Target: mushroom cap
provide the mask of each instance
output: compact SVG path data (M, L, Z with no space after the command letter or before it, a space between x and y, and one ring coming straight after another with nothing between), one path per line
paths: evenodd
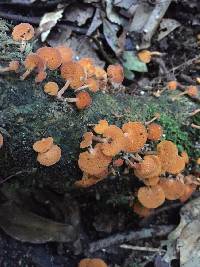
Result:
M173 166L176 159L178 155L178 150L176 146L173 142L166 140L162 141L157 145L157 154L161 161L162 168L162 172L164 172L168 171L171 166Z
M189 163L189 157L186 151L182 151L181 154L181 156L184 160L186 165L187 164Z
M17 25L13 28L12 35L12 37L14 41L27 41L32 39L34 35L34 29L32 25L28 23L21 23Z
M177 156L175 159L175 160L171 166L169 166L167 171L172 174L177 174L184 170L185 166L185 159L183 157Z
M93 175L95 176L100 174L107 170L108 167L112 160L112 157L109 157L103 154L101 150L101 144L97 144L91 152L85 151L87 152L80 153L78 163L80 169L84 172L90 174L88 175Z
M78 62L84 69L87 74L87 77L91 77L95 75L95 71L94 60L91 58L83 58L78 61Z
M52 137L48 137L46 138L42 138L41 140L37 141L33 144L33 150L40 153L43 153L47 151L52 147L53 143L53 139Z
M116 167L120 167L124 164L124 160L120 158L116 159L113 161L113 166Z
M96 258L90 259L86 258L86 259L81 260L79 263L78 267L108 267L108 266L103 260Z
M178 199L182 202L182 203L188 200L196 189L197 187L197 185L193 184L185 184L184 194Z
M146 178L147 179L142 179L142 181L143 181L145 185L149 186L153 186L157 185L160 180L160 177L158 176L154 177L148 179Z
M189 96L197 96L198 94L198 87L196 86L191 86L193 85L189 86L188 86L186 91Z
M177 81L169 81L167 84L167 89L171 91L172 91L176 90L178 85Z
M148 50L143 50L141 51L137 54L139 59L141 59L139 60L145 63L149 63L151 60L151 52Z
M49 70L54 70L58 68L61 64L62 62L62 58L59 51L56 48L50 47L45 46L40 48L36 51L37 55L38 55L45 61L47 68L51 69Z
M95 125L94 130L97 134L103 134L108 127L109 125L107 121L108 120L101 120L98 122L99 123Z
M88 85L89 90L93 92L95 92L99 91L99 81L97 79L90 77L92 78L88 78L85 82L86 85Z
M138 199L143 206L147 208L152 209L156 208L160 206L164 203L165 199L165 195L163 190L161 186L159 185L154 185L156 186L146 187L148 186L142 187L140 187L138 191Z
M141 179L150 179L154 177L159 176L161 173L161 162L158 156L152 155L145 155L143 161L137 164L135 170L134 168L134 172L135 176L136 176Z
M105 90L107 86L107 80L108 80L106 71L102 68L98 66L95 66L95 76L96 78L99 82L99 86L100 90Z
M41 71L43 71L45 68L45 63L43 59L38 55L35 53L30 53L30 55L29 53L25 59L24 64L24 65L26 69L32 70L36 68L37 68L38 72Z
M73 56L74 54L73 50L69 47L63 46L58 46L56 47L55 47L59 52L61 56L62 60L62 64L67 62L72 61Z
M57 83L55 82L47 82L44 86L44 92L52 96L56 96L59 90L59 87Z
M4 140L3 136L0 132L0 148L3 146Z
M38 83L40 83L46 79L47 75L46 71L42 71L38 72L38 73L35 78L35 82Z
M156 141L160 140L163 134L163 129L159 124L155 123L152 123L147 126L148 138L149 140Z
M133 207L133 211L138 215L140 216L138 217L147 217L151 214L153 209L149 209L141 205L141 203L137 202L135 203L134 203Z
M13 71L17 72L19 68L20 64L19 65L19 61L11 61L9 64L9 68L12 72Z
M125 138L123 133L121 129L118 127L114 125L109 125L105 130L103 134L103 136L107 138L108 140L108 142L102 143L101 148L103 153L108 156L113 156L117 155L120 151L122 151L126 142L125 143Z
M125 152L137 152L143 147L147 140L147 132L145 127L142 123L138 122L127 122L129 123L125 123L122 127L123 133L124 131L124 136L126 137L126 141Z
M164 192L165 196L166 199L170 200L174 200L178 199L184 194L185 188L185 184L180 181L176 179L163 178L161 179L160 180L159 185L161 186Z
M114 83L119 83L119 84L123 82L124 78L124 76L123 67L121 65L117 64L113 65L109 65L107 69L107 74L110 81Z
M98 183L99 182L105 178L98 178L94 176L89 176L88 178L84 178L80 180L75 182L75 186L82 188L87 188Z
M92 102L92 99L89 93L87 92L79 92L76 96L77 99L76 104L77 108L80 109L84 109L90 106Z
M92 132L86 132L85 134L84 132L83 139L83 140L80 144L80 148L86 148L90 146L91 144L92 146L93 134Z
M56 145L52 145L50 149L47 151L43 153L38 153L37 160L40 164L46 166L50 166L55 164L60 160L61 156L61 151L60 147Z
M71 62L64 63L61 67L61 74L62 78L66 80L66 81L70 81L70 85L72 89L77 89L82 86L83 86L86 78L86 75L83 67L77 62L69 61Z

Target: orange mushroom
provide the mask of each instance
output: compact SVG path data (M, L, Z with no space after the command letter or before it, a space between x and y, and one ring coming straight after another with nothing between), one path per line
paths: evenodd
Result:
M98 122L99 123L95 125L94 130L97 134L103 134L108 127L109 125L107 121L108 120L101 120Z
M99 82L99 86L100 90L105 91L107 86L107 80L108 80L106 71L102 68L98 66L95 66L95 76L96 78Z
M135 164L134 171L135 176L136 176L141 179L148 179L159 176L161 173L161 163L160 158L154 155L146 155L143 160L142 162L138 163Z
M0 148L2 148L4 141L3 135L0 133Z
M133 207L133 211L138 215L140 216L138 217L142 217L144 218L150 216L153 210L154 209L151 209L147 208L142 205L140 204L142 203L137 202L135 203L134 203Z
M183 194L179 199L182 203L187 201L191 196L196 189L197 187L197 185L193 184L186 184L184 189L184 193Z
M124 160L120 158L116 159L113 161L113 166L116 167L120 167L124 164Z
M141 51L137 54L137 55L140 60L141 61L145 63L149 63L154 55L156 56L160 56L161 54L161 53L156 51L152 52L148 50L143 50Z
M179 156L177 156L172 164L169 166L167 171L172 174L179 174L180 172L184 170L185 166L185 159L183 157Z
M161 186L159 185L154 185L156 186L147 187L147 186L139 188L137 196L138 196L138 199L143 206L149 209L153 209L158 207L162 205L164 203L165 199L165 195L163 190Z
M76 98L65 98L65 102L66 101L70 103L74 103L74 101L76 105L79 110L84 109L90 106L92 102L92 99L89 93L87 92L79 92L76 96Z
M52 147L53 143L53 138L51 137L47 137L49 138L44 138L40 140L35 142L33 145L34 152L35 151L41 153L43 153L47 151Z
M38 153L37 160L41 165L47 166L51 166L55 164L60 160L61 156L61 150L59 146L53 144L50 149L43 153Z
M102 144L101 147L103 153L108 156L113 156L117 155L120 151L122 151L125 145L125 138L123 133L121 129L114 125L111 125L107 127L104 132L103 135L106 139Z
M90 176L86 175L88 177L84 177L84 174L83 177L81 180L75 182L75 186L78 187L83 188L87 188L96 184L102 180L104 179L104 177L102 178L98 178L94 176Z
M39 55L46 64L46 67L51 70L56 70L60 66L62 62L62 58L60 53L56 48L50 47L45 47L47 46L39 48L36 52L36 54Z
M143 147L147 140L147 133L146 129L142 123L138 122L127 122L129 123L125 123L122 127L123 132L126 139L126 144L124 150L126 152L137 152Z
M47 73L45 71L41 71L36 75L35 80L36 83L40 83L46 79Z
M57 83L55 82L49 82L45 84L44 87L44 92L52 96L56 96L58 92L59 88Z
M83 136L83 140L80 144L80 148L86 148L92 145L93 135L93 133L91 132L86 132Z
M186 151L182 151L181 154L181 156L184 160L186 165L187 164L189 163L189 157Z
M185 91L173 97L172 100L174 101L180 98L180 96L184 95L188 95L189 96L194 97L198 96L198 93L199 91L197 86L188 86Z
M39 73L43 71L45 71L46 65L45 67L45 63L41 57L34 53L31 53L25 58L24 65L26 69L25 73L19 78L22 80L23 80L27 78L30 74L32 71L36 69L37 73Z
M17 73L19 68L19 61L11 61L8 66L9 67L0 68L0 73L6 72L13 71Z
M108 267L108 266L103 260L96 258L90 259L86 258L86 259L81 260L79 263L78 267Z
M117 64L113 65L109 65L107 69L107 74L110 82L118 84L122 83L124 79L124 75L123 68L121 65Z
M30 40L34 37L34 33L35 33L34 29L31 24L27 23L20 23L13 28L12 35L13 40L21 43L20 50L23 52L25 48L26 44L26 42Z
M63 46L59 46L55 47L59 52L61 56L62 62L62 64L66 63L70 61L72 61L73 56L74 54L73 50L69 47Z
M161 126L160 125L155 123L152 123L148 125L147 128L148 135L148 139L153 141L157 141L161 139L163 134L163 130Z
M96 79L91 77L91 78L86 79L84 87L89 88L90 91L95 92L99 91L99 81Z
M86 73L87 77L88 78L89 78L95 75L95 69L94 62L92 58L83 58L78 61L78 62L84 69Z
M104 154L103 153L101 149L101 144L97 144L94 148L95 149L91 149L90 152L86 151L87 152L80 153L78 163L80 169L84 172L90 174L88 175L93 175L95 176L102 173L102 172L106 171L108 167L112 160L112 157L107 156Z
M197 164L200 165L200 156L196 161Z
M171 91L173 91L177 89L178 83L177 81L171 80L173 81L169 81L167 84L167 89Z
M185 184L180 181L176 179L174 179L164 178L160 180L159 184L162 188L164 192L165 196L166 199L170 200L174 200L178 199L182 196L183 196L185 189Z
M157 185L160 180L160 177L156 176L158 177L154 177L146 179L142 179L143 183L148 186L153 186Z

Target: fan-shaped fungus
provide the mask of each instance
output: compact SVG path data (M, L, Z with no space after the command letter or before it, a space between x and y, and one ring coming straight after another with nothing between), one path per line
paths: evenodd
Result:
M171 91L172 91L176 90L178 85L177 81L169 81L167 84L167 89Z
M137 152L143 147L147 140L147 133L146 129L142 123L138 122L128 122L123 125L122 129L126 138L126 143L124 151L127 152Z
M165 199L165 196L164 191L163 191L161 186L157 185L150 187L140 187L138 191L138 199L143 206L147 208L152 209L156 208L160 206L164 203Z
M92 58L83 58L78 61L78 62L84 69L87 75L87 78L91 77L95 75L95 69L94 62Z
M174 200L178 199L184 194L185 188L185 184L180 181L176 179L162 178L159 183L159 184L162 188L164 192L165 196L166 199L170 200Z
M143 206L138 202L134 203L133 207L133 211L138 215L140 216L138 217L144 217L142 218L147 217L152 214L153 209L149 209Z
M180 96L184 95L188 95L189 96L194 97L198 96L198 91L199 91L197 86L188 86L185 91L177 95L172 98L173 101L177 100Z
M37 73L39 73L45 70L45 63L41 57L34 53L30 53L32 54L29 54L26 58L24 62L24 65L26 69L25 73L20 77L22 80L26 79L28 75L30 75L31 72L36 69Z
M162 172L166 172L167 171L173 166L175 161L176 161L178 154L178 150L176 146L173 142L165 140L163 141L161 141L157 146L157 154L161 161L162 168Z
M52 147L53 143L53 138L51 137L47 137L49 138L44 138L40 140L35 142L33 145L34 152L35 151L41 153L43 153L47 151Z
M101 145L102 152L106 155L109 156L114 156L118 154L119 152L123 150L125 144L125 140L124 135L121 129L114 125L111 125L107 127L103 134L104 137L106 137L107 141Z
M103 134L108 127L109 125L107 121L108 120L101 120L98 122L99 123L95 125L94 130L97 134Z
M79 166L82 171L89 174L90 175L95 175L95 176L102 173L102 172L106 171L108 167L112 160L112 157L107 156L104 154L103 153L101 149L101 144L97 144L94 148L95 149L90 150L90 152L86 151L87 152L80 153L78 163Z
M87 132L83 135L83 139L84 139L80 144L80 148L86 148L92 145L93 135L93 133L91 132Z
M23 52L25 48L26 42L27 41L31 40L33 38L35 31L34 33L34 29L31 24L27 23L21 23L17 25L13 28L12 35L12 37L14 41L21 42L21 45L20 50Z
M4 140L3 136L0 132L0 148L3 146Z
M137 54L139 59L141 59L139 60L145 63L149 63L154 55L156 56L160 56L161 54L161 53L156 51L152 52L148 50L143 50L141 51Z
M37 160L40 164L46 166L50 166L55 164L60 160L61 156L61 151L60 147L56 145L52 145L50 149L43 153L38 153Z
M81 260L79 263L78 267L108 267L108 266L103 260L96 258L90 259L86 258L86 259Z
M46 67L51 70L55 70L56 69L60 66L62 62L62 58L59 51L55 48L51 47L40 47L36 52L36 54L40 56L46 64Z
M45 84L44 87L44 92L52 96L56 96L58 92L59 88L57 83L55 82L49 82Z
M4 72L13 71L17 73L19 68L19 61L11 61L8 66L9 67L0 68L0 73Z
M107 74L110 81L115 84L115 83L119 84L123 82L124 78L124 76L123 67L121 65L117 64L113 65L109 65L107 69Z
M157 156L153 155L149 155L145 156L143 161L135 165L134 173L138 178L143 179L149 179L160 175L161 173L161 164L160 160Z
M74 54L73 50L69 47L63 46L59 46L55 47L59 52L61 56L62 60L62 64L66 63L70 61L72 61L73 56Z
M163 130L161 126L160 125L155 123L152 123L147 126L148 138L149 140L156 141L160 140L163 134Z
M79 110L84 109L90 106L92 102L92 99L89 93L87 92L79 92L76 96L76 98L65 98L65 101L72 103L75 102L76 105Z

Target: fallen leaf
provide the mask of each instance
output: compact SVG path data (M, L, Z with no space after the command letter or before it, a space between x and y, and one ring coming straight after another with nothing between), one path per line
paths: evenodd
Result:
M127 1L121 0L114 0L114 4L113 2L114 6L115 6L129 10L127 9L131 8L133 5L137 5L138 1L139 0L125 0Z
M159 31L158 38L157 37L158 41L159 41L165 37L170 33L176 29L177 28L181 26L181 25L177 20L171 19L164 19L166 18L162 19L161 24L160 22L160 27Z
M98 27L102 24L101 12L99 8L96 8L96 10L93 18L89 28L88 29L87 34L85 35L89 36L96 31Z
M5 203L0 206L0 227L9 235L14 238L23 242L28 242L37 244L41 243L52 242L73 242L76 238L76 232L73 226L71 225L59 223L54 221L37 215L31 212L24 209L24 208L17 205L11 201Z
M52 28L56 25L58 21L62 18L64 9L60 9L53 12L45 13L40 22L38 32L41 33L41 41L44 42L47 38Z
M123 59L124 61L123 66L128 70L130 70L138 72L147 72L148 70L146 64L140 61L136 55L134 55L133 51L124 51L123 55Z
M113 24L107 20L105 18L103 21L103 32L105 37L108 44L117 55L118 50L119 50L117 33L118 33L119 28L118 26Z
M105 0L106 6L106 13L107 17L109 20L109 21L119 25L125 25L126 22L125 19L116 12L113 7L113 1L111 0Z

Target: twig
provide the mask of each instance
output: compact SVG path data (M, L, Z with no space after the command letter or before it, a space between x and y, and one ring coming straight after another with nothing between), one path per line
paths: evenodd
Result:
M183 67L192 65L195 61L200 59L200 55L197 55L197 56L191 59L190 59L183 63L177 66L172 68L170 71L170 72L174 72L173 73L177 70L183 68Z
M192 128L199 129L200 131L200 125L197 125L193 123L191 125Z
M31 173L35 171L35 169L30 169L32 170L25 170L19 171L7 177L0 181L0 185L1 185L12 178L21 174L27 173Z
M144 247L136 246L129 245L125 244L121 244L123 245L120 245L120 248L128 249L133 250L140 251L155 252L166 252L166 250L163 250L159 248Z
M110 236L106 238L93 242L89 244L89 248L85 251L85 254L91 253L113 246L122 244L126 242L130 242L132 240L137 240L144 239L152 237L157 237L164 236L168 234L174 229L174 225L157 225L156 227L148 228L144 228L139 231L131 231L127 233L122 233Z

